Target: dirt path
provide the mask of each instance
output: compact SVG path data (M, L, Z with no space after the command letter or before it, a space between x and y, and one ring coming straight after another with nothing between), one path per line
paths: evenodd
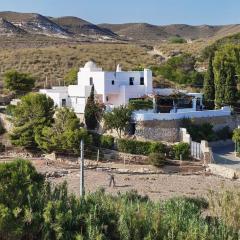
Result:
M147 195L153 200L166 199L178 196L185 196L194 197L198 196L202 197L206 197L210 189L211 190L218 191L223 187L227 189L235 187L240 187L240 182L222 178L215 176L209 176L205 173L193 174L189 174L185 173L181 174L130 174L115 174L116 183L117 187L113 188L108 187L108 180L109 172L98 170L85 170L85 184L86 192L93 192L100 188L104 188L107 193L115 194L118 192L125 192L132 189L137 190L140 195ZM58 178L48 178L52 183L57 184L67 181L71 193L79 194L79 169L69 169L63 166L46 166L43 161L34 161L34 164L38 171L43 173L57 171L68 171L68 174Z

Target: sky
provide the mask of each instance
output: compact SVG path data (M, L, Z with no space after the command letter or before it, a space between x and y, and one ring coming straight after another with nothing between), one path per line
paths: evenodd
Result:
M177 24L185 24L198 25L207 24L212 25L233 24L240 23L240 16L239 12L240 8L240 0L1 0L0 7L0 11L36 12L47 16L51 16L55 17L60 16L76 16L84 19L96 24L101 23L115 23L138 22L145 22L158 25Z

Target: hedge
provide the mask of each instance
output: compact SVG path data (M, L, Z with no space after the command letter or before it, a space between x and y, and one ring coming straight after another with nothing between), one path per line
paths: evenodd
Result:
M182 156L182 160L189 160L190 156L190 145L187 143L181 142L179 143L175 145L174 144L172 151L173 149L174 156L176 160L180 160L180 156Z
M113 149L114 147L114 137L113 137L109 135L102 135L95 133L90 133L90 134L92 137L92 141L94 146L101 148Z
M132 154L143 155L148 155L151 153L164 153L166 149L164 145L164 144L157 142L146 142L133 140L123 139L118 139L117 142L117 147L118 151Z

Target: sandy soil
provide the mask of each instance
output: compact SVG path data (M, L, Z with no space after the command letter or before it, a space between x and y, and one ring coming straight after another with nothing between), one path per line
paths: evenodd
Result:
M101 170L96 170L85 169L85 188L86 192L93 192L100 188L104 188L107 193L115 194L118 192L124 192L132 189L137 190L140 195L147 195L153 200L166 199L178 196L185 196L194 197L198 196L203 197L207 197L209 190L218 191L222 188L230 189L234 187L240 187L240 181L235 181L207 174L204 172L190 173L156 174L131 174L127 173L123 174L114 173L116 184L115 188L108 186L109 172ZM38 171L42 173L67 170L68 174L58 178L48 178L52 183L57 184L67 181L71 193L79 194L79 170L73 167L71 168L65 165L60 166L52 165L48 166L42 161L33 161L34 164Z

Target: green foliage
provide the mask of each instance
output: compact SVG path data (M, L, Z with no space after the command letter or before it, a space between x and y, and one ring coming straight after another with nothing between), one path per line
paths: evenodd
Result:
M35 83L35 79L28 74L24 73L21 73L14 70L10 71L9 71L4 74L4 87L10 91L14 92L16 95L20 96L31 91L34 87Z
M0 121L0 135L4 134L5 133L5 129L1 120Z
M17 107L14 105L8 104L10 105L7 105L5 113L10 116L13 116L15 108Z
M153 109L153 101L149 99L143 99L145 100L138 99L140 100L130 100L129 104L129 108L133 111L138 110L144 110Z
M178 36L174 36L176 37L171 37L169 40L169 42L175 44L180 44L188 42L185 40L185 39Z
M117 142L117 149L121 152L129 153L131 154L148 155L151 153L164 153L166 152L166 148L164 145L164 144L156 142L151 142L147 141L147 142L133 140L123 139L118 139Z
M75 153L75 154L79 153L79 148L81 139L85 139L84 140L86 144L90 142L90 139L86 130L80 126L80 122L75 113L71 109L67 108L61 108L56 111L53 124L50 126L45 126L42 131L37 134L35 138L39 148L45 151L49 152L53 151L59 153Z
M236 147L237 149L236 150L239 154L240 150L240 129L238 128L234 130L233 133L232 140L236 143Z
M188 132L191 136L192 140L197 142L201 142L201 140L205 140L211 142L211 141L224 140L231 139L232 135L232 134L228 126L227 126L216 131L213 130L213 125L209 123L197 124L195 124L190 121L185 120L183 121L183 125L187 130Z
M215 103L218 108L225 105L233 105L237 102L238 98L237 93L237 76L239 71L240 63L240 48L231 45L227 45L215 52L215 56L213 64L214 68L215 84Z
M109 135L101 135L100 141L100 145L102 148L113 149L114 145L114 137L113 137Z
M189 54L182 54L182 55L170 58L166 63L159 67L154 67L152 68L154 75L160 75L164 77L164 78L176 83L181 84L185 84L189 85L190 84L197 87L202 86L203 82L203 75L195 70L196 59L192 56Z
M126 240L176 239L183 240L215 240L230 239L235 240L239 239L239 198L240 194L235 192L228 192L224 194L216 193L210 200L210 209L205 209L209 206L205 200L196 198L174 198L166 201L158 202L152 202L148 198L140 196L134 191L116 195L106 195L102 189L98 191L87 195L83 198L78 199L77 197L69 194L65 183L56 187L52 187L41 175L37 173L35 169L29 162L19 160L14 162L0 165L0 235L2 240L21 239L84 239L89 240L106 239L113 240L117 239ZM210 220L201 214L205 210L210 210L213 216Z
M207 73L205 74L204 83L204 94L205 106L210 109L212 109L214 108L215 92L214 72L213 67L213 62L214 56L213 54L209 57L209 61Z
M94 86L93 84L90 95L87 100L87 102L85 108L84 116L86 125L89 130L93 130L97 128L98 124L101 119L103 112L103 108L95 101L94 92Z
M126 130L130 123L132 111L127 107L123 106L119 106L121 107L114 108L111 112L106 112L103 116L104 121L104 125L107 130L116 130L119 137L120 139L122 136L122 132Z
M53 100L45 95L36 93L30 93L25 96L21 98L21 102L16 106L13 112L13 117L12 119L14 127L11 136L11 140L14 145L21 146L28 148L37 148L37 143L35 137L37 133L41 131L45 126L50 126L53 120L54 108L54 104Z
M0 152L4 152L5 150L5 145L4 144L0 142Z
M163 153L162 153L153 152L149 154L149 159L150 163L154 166L159 167L163 166L165 164L166 158L165 154Z
M181 142L182 143L179 143L173 146L173 150L175 158L175 159L180 160L180 156L182 156L182 160L189 160L190 158L190 148L189 144Z
M73 69L69 69L71 70L66 74L64 78L65 84L65 85L69 86L67 85L75 85L77 84L77 80L78 70L77 68L71 68Z

